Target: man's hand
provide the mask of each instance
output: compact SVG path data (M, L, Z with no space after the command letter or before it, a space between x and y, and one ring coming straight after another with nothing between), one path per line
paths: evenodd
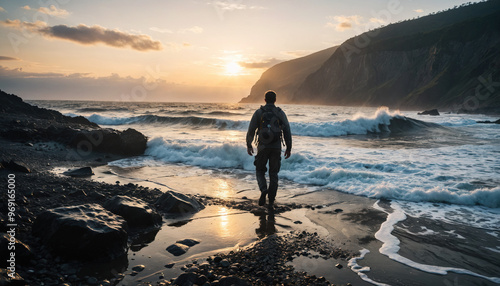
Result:
M252 156L254 152L253 147L247 147L247 151L248 155Z
M287 149L284 154L286 160L287 159L291 156L291 150Z

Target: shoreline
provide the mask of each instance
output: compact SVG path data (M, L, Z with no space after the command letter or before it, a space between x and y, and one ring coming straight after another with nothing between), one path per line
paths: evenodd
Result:
M96 285L128 285L121 280L134 279L137 274L129 269L134 266L134 260L128 260L125 272L104 274L100 277L96 276L88 266L99 262L93 261L81 261L65 258L52 253L31 231L34 219L43 211L51 208L89 203L101 203L117 194L127 195L139 198L151 204L163 192L158 189L150 188L131 183L113 184L102 183L89 178L76 178L53 174L53 168L73 168L92 166L97 169L111 161L124 157L96 152L82 161L69 161L64 159L67 149L53 149L49 143L44 150L36 149L38 145L33 146L20 142L2 141L3 148L0 157L5 160L13 159L33 169L31 173L15 173L18 186L16 196L18 207L16 211L18 221L16 239L28 246L30 252L28 261L18 260L16 273L20 275L19 281L23 281L29 285L38 285L42 282L49 286L57 281L77 285L89 283ZM257 263L262 257L257 255L257 249L269 247L267 241L279 248L287 247L283 250L288 260L297 250L292 246L302 243L304 251L302 255L313 256L307 245L307 241L316 241L317 252L329 250L329 255L341 258L347 264L346 259L351 257L352 253L332 247L313 233L303 230L302 232L271 234L260 237L255 236L254 241L247 243L235 252L227 248L225 252L219 253L216 246L211 255L197 259L201 265L206 258L211 266L205 265L199 274L206 273L210 268L213 273L212 281L228 275L240 279L248 279L262 269L253 266L251 271L224 271L229 269L220 269L220 265L214 262L215 257L223 257L227 260L242 265L246 263ZM268 261L279 260L278 267L273 273L287 273L277 281L305 281L309 284L318 285L330 285L324 277L311 276L304 272L297 272L285 263L284 256L273 256ZM220 207L241 211L248 217L262 218L262 213L255 215L255 200L239 201L200 196L201 200L208 206ZM294 208L298 210L312 207L308 206L286 205L280 204L275 212L277 216ZM163 229L174 221L187 219L184 217L164 217ZM177 278L173 277L160 279L156 276L155 283L166 286ZM256 285L265 285L268 278L256 276L260 278L251 282ZM13 171L0 168L1 178L5 178ZM130 241L138 237L141 233L132 231ZM180 275L188 270L185 266L179 265ZM253 260L247 257L247 253L254 253ZM5 225L4 217L2 212L2 225ZM261 267L270 267L268 263Z

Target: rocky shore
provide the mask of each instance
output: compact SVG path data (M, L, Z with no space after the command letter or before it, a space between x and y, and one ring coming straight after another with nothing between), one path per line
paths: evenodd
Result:
M129 249L149 243L162 225L162 217L175 217L187 212L195 212L207 205L221 205L262 215L267 213L250 200L228 201L206 196L189 197L179 193L164 193L158 189L131 184L107 184L94 181L86 177L66 176L52 172L55 167L71 169L103 165L112 160L142 153L145 148L146 137L135 130L118 131L109 129L103 129L83 118L72 118L64 116L57 112L30 106L17 97L1 92L0 97L1 104L0 113L0 177L6 186L12 178L14 196L9 197L7 192L2 192L2 203L0 207L0 242L2 252L0 285L117 285L126 276L142 271L145 266L134 266L131 274L124 274L130 265L126 254ZM298 272L287 262L299 256L345 259L351 258L352 254L334 247L314 233L303 231L281 235L270 233L261 233L259 241L241 250L206 257L204 262L194 261L183 266L184 273L173 279L158 278L157 285L331 285L326 279ZM312 206L292 204L279 204L275 210L275 214L298 208L307 208ZM8 262L9 245L15 245L15 264ZM9 276L12 272L11 265L15 265L15 277ZM9 198L15 205L9 205Z

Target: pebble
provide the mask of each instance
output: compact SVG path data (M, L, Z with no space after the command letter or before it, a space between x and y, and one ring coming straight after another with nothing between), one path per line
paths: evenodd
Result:
M143 265L136 265L138 266L134 266L132 269L133 271L140 272L144 270L145 268L145 266Z

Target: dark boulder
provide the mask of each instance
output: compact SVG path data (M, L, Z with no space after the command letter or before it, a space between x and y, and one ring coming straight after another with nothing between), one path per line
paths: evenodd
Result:
M73 136L69 143L69 145L78 149L83 149L84 152L94 152L92 151L111 153L129 156L139 155L143 154L147 146L147 137L135 130L130 128L122 132L111 129L84 130L77 132Z
M418 115L425 115L438 116L440 115L437 109L433 109L431 110L426 110L422 112L418 113Z
M84 205L62 207L48 210L42 213L37 217L33 226L33 232L36 236L40 237L45 244L54 250L57 254L71 258L91 260L98 259L104 260L114 259L124 255L127 251L127 243L128 237L126 220L106 210L98 204L86 204Z
M197 212L204 208L204 205L193 198L180 193L175 192L171 191L167 191L167 192L157 199L156 204L157 208L161 211L168 213L174 213L178 214L189 213Z
M65 175L73 177L88 177L94 175L94 173L91 167L84 167L76 169L75 169L64 172L62 173Z
M111 212L124 218L127 222L129 226L134 227L144 227L159 226L162 221L162 217L157 211L150 207L147 203L142 200L125 196L117 195L110 199L103 205L105 209Z
M251 284L246 281L235 276L223 276L219 281L219 285L222 286L250 286Z
M500 119L499 119L495 121L488 121L490 120L486 121L477 121L477 123L490 124L500 124Z

